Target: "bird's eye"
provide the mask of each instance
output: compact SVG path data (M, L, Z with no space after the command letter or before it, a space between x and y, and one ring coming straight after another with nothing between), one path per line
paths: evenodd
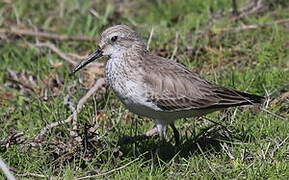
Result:
M111 36L111 42L115 42L116 41L118 37L117 36L113 36L112 38Z

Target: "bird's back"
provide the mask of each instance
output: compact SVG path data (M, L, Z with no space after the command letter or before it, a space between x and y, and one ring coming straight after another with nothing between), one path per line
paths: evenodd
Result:
M261 103L264 99L263 97L256 95L231 89L211 83L201 77L197 74L191 71L181 64L174 61L147 53L144 60L142 60L143 64L143 83L147 91L146 95L148 100L164 111L204 110L215 109L221 109L229 107L247 105L252 105L257 103Z

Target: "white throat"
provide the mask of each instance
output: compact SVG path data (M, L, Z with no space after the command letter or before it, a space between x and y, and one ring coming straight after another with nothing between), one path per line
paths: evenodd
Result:
M110 56L109 57L114 59L115 58L122 58L124 55L126 51L127 50L125 50L121 48L113 48L109 49L107 52L103 52L103 56L104 55Z

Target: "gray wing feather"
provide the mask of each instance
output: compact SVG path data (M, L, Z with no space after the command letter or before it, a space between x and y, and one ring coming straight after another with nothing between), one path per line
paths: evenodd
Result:
M174 61L148 54L145 61L142 61L147 64L144 69L143 80L148 90L146 94L148 101L152 102L164 111L200 110L201 109L220 109L228 107L246 105L251 105L255 103L260 103L263 99L263 97L231 89L213 84L202 78L197 74L192 72L182 65Z

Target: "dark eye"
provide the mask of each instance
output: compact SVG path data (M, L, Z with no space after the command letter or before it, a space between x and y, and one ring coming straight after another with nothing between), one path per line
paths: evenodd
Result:
M111 36L111 41L114 42L119 38L117 36L113 36L112 38Z

